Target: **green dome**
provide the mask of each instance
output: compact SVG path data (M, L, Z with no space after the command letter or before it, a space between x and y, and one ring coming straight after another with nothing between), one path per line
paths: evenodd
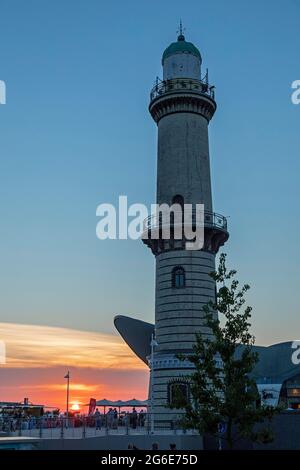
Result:
M164 60L172 55L179 53L188 53L193 55L199 58L200 62L202 61L201 55L198 49L192 43L188 42L185 41L185 37L181 34L180 34L177 41L170 44L165 50L162 57L162 65L164 64Z

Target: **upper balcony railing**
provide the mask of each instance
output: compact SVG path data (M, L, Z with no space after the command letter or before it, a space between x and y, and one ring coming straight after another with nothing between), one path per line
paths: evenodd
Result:
M210 228L220 230L227 232L227 221L226 217L220 214L214 212L208 211L204 211L201 213L197 213L193 210L186 213L182 214L180 224L187 224L191 223L193 225L202 225L206 228ZM160 212L157 214L153 214L144 220L143 225L143 229L144 231L161 229L162 227L170 225L171 226L175 226L178 222L178 217L176 222L176 215L174 219L174 214L168 214L166 212L165 216ZM170 215L169 219L168 215Z
M203 79L199 80L187 78L178 78L164 81L160 81L157 79L155 86L151 89L150 97L151 101L161 96L169 93L189 91L195 93L205 95L215 100L215 87L209 85L207 80Z

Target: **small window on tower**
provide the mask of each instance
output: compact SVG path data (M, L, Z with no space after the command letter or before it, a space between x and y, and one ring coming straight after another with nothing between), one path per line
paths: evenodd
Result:
M168 403L169 405L174 407L179 408L185 407L190 400L190 392L189 385L187 382L180 380L168 383Z
M172 272L172 287L175 288L184 288L185 286L185 272L184 268L180 267L175 267Z

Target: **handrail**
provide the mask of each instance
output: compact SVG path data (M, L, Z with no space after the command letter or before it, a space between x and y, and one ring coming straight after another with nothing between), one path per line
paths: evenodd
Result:
M208 211L204 211L203 216L203 222L204 227L217 228L227 232L227 221L226 217L220 214L214 212ZM144 220L143 225L144 231L160 228L167 222L163 218L162 213L158 214L153 214L148 217ZM194 224L199 221L196 218L196 210L194 209L187 214L190 217L183 218L183 221L188 220ZM169 222L170 226L174 226L174 217L171 212L171 216Z
M187 78L179 78L177 79L172 79L160 82L155 84L151 91L150 96L151 101L158 97L168 93L180 92L185 91L191 91L195 93L202 94L206 95L215 100L215 87L208 84L206 80L199 80Z
M181 420L182 414L175 411L167 417L165 414L145 412L141 413L133 413L127 412L110 415L101 413L99 416L91 415L78 415L70 417L53 416L49 418L45 415L41 417L14 417L6 416L0 419L0 431L4 432L11 437L19 437L24 436L39 439L83 439L111 435L147 435L151 433L151 419L153 415L156 430L177 434L182 433L194 434L198 431L192 430L182 430Z

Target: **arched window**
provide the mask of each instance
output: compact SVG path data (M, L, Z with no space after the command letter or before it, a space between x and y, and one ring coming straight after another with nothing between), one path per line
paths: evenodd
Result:
M186 406L186 405L190 400L190 389L189 385L186 381L182 380L176 380L168 383L168 402L169 406L173 406L177 408L182 408Z
M185 286L185 269L179 266L172 269L172 287L175 288L184 288Z

